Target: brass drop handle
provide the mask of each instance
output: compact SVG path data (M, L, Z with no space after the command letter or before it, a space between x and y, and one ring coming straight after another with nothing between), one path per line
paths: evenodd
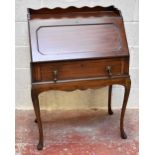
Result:
M55 83L56 83L58 76L58 70L54 70L53 72L54 78L55 79L53 79Z
M109 76L112 76L112 67L111 66L107 66L106 68L106 72L107 71Z

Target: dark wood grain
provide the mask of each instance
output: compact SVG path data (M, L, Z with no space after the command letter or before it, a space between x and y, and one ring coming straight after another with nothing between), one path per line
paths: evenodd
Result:
M75 60L80 59L113 57L113 55L118 57L123 56L129 56L128 50L122 16L115 16L110 13L115 14L115 11L104 11L104 9L99 11L89 11L92 9L87 9L83 12L77 8L74 8L75 11L72 13L65 11L61 13L51 14L50 11L46 13L40 14L41 10L37 11L33 14L29 14L30 17L35 14L36 16L28 20L29 25L30 37L31 53L33 62L53 61L62 60Z
M42 124L40 114L39 100L38 98L39 94L45 91L52 90L72 91L77 89L84 90L89 88L94 89L100 88L105 86L109 86L108 105L108 113L112 114L111 102L112 90L112 85L119 85L124 86L125 92L120 121L120 132L123 139L127 138L124 129L124 116L129 95L131 82L129 72L129 54L123 20L121 13L119 10L112 6L108 7L102 7L98 6L96 7L81 7L83 8L70 7L65 9L59 8L50 9L48 8L42 8L37 10L33 9L28 9L28 22L30 43L31 59L31 77L32 83L31 92L34 109L39 130L39 143L37 147L40 151L43 147L43 135Z
M110 23L109 24L105 23L107 24L101 24L95 25L91 24L87 25L87 24L83 25L65 26L43 26L39 27L36 32L37 36L37 48L39 53L43 55L47 55L60 54L58 53L65 54L72 53L76 54L77 53L79 54L85 52L100 52L109 53L113 51L119 51L121 47L121 40L118 29L114 24Z
M41 16L42 14L45 15L50 14L50 17L55 17L57 15L62 15L62 13L64 17L64 14L69 14L78 13L85 12L83 13L94 12L102 12L104 11L105 16L107 12L108 16L110 14L112 16L122 16L120 11L116 8L114 6L104 7L100 6L90 7L86 6L79 8L78 8L74 6L69 6L71 7L68 7L64 9L60 7L52 8L54 9L46 8L35 9L29 8L27 9L28 15L28 19L33 18L33 16L40 18L43 16Z
M32 65L33 67L33 71L32 76L33 82L50 81L54 80L54 76L53 72L56 71L57 71L57 80L76 79L86 78L99 77L109 77L109 75L107 71L107 67L110 66L111 68L112 76L116 76L127 75L128 73L128 68L124 66L128 65L128 58L112 58L114 59L110 59L90 60L76 61L56 62L37 63L33 63Z

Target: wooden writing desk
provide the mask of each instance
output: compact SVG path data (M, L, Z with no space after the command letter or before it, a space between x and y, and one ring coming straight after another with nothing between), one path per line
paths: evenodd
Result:
M108 109L109 114L113 113L111 109L111 93L113 84L123 85L125 89L124 99L120 119L120 131L122 139L126 139L127 137L124 131L123 124L124 116L130 89L131 82L129 74L129 53L122 16L119 10L112 6L106 8L97 6L93 8L86 7L80 8L70 7L65 9L59 8L52 9L44 8L36 10L32 9L28 9L28 18L29 34L31 53L31 71L32 87L31 92L34 109L36 116L36 121L38 122L39 134L39 143L37 147L40 151L43 147L43 134L38 95L42 92L50 90L58 90L71 91L77 89L84 90L90 88L97 88L105 86L109 86Z

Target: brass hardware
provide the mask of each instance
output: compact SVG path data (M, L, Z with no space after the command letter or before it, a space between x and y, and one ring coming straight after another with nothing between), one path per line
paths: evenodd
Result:
M54 79L53 79L55 83L56 83L58 76L58 72L59 71L55 70L53 71Z
M112 67L111 66L107 66L106 69L108 73L109 76L112 76Z

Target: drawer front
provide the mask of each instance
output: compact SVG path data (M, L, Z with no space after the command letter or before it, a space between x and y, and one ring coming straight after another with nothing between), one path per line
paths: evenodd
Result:
M53 81L62 80L79 79L84 78L103 77L109 77L122 75L128 73L128 60L119 58L121 59L114 59L94 60L89 60L77 61L59 62L43 63L35 64L33 67L33 81Z

